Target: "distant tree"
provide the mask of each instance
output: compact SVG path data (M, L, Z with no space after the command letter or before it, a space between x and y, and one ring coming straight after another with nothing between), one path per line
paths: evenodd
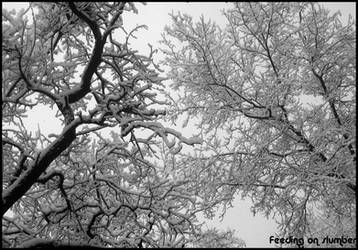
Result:
M129 11L137 11L132 3L111 2L53 3L30 3L28 9L17 13L3 9L2 36L2 179L3 187L1 208L2 218L2 243L4 247L52 247L67 246L136 247L159 247L163 246L180 247L195 240L202 233L195 214L208 208L200 203L202 192L196 178L186 179L185 168L173 170L169 161L181 149L182 144L193 145L200 142L195 138L186 139L175 130L164 127L158 119L166 113L160 109L165 103L159 94L163 86L158 67L153 61L154 50L150 50L149 56L141 55L130 46L130 40L142 25L129 32L123 29L123 15ZM28 130L23 123L30 109L36 107L51 107L64 128L57 134L44 134L40 130L34 133ZM111 129L110 136L105 136L102 132Z
M218 201L227 206L238 192L251 198L254 204L251 210L273 216L280 222L282 235L300 236L309 234L310 222L315 221L315 211L323 211L329 220L353 221L355 230L356 188L356 95L356 39L355 22L350 17L347 25L342 24L337 13L332 15L317 3L238 2L224 13L229 25L223 30L211 21L206 22L202 16L196 24L188 14L172 14L173 25L167 26L163 38L165 61L170 69L168 75L173 82L172 87L178 91L178 98L173 98L171 114L173 122L179 117L186 117L184 125L193 118L205 141L202 147L185 157L177 164L185 164L202 177L202 185L207 187L208 192L204 202ZM308 105L302 101L309 97Z

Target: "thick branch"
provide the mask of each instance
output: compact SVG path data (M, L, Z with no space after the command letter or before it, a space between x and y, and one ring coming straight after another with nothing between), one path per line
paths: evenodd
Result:
M73 13L86 23L91 29L93 33L96 38L101 39L101 33L98 25L95 20L92 20L86 13L79 10L77 8L74 2L69 2L68 4Z
M78 120L72 121L72 123L65 127L62 133L59 137L37 156L36 160L29 166L27 170L22 173L17 180L13 183L3 192L2 201L2 206L1 210L2 216L7 212L9 208L25 194L31 187L51 163L54 160L75 140L76 136L76 128L79 124Z
M63 95L68 96L68 100L70 104L78 101L83 98L86 94L90 92L90 88L91 82L92 77L100 63L105 43L105 38L102 37L98 24L92 20L86 15L78 10L77 9L73 2L70 2L69 5L72 11L81 19L87 23L90 27L94 35L95 39L95 43L90 60L82 75L81 81L78 87L64 92Z

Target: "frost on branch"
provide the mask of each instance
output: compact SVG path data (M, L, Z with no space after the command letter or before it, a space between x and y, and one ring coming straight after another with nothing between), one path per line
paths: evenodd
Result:
M39 2L31 3L26 13L3 12L3 82L2 86L3 124L2 134L3 150L3 188L2 199L3 245L7 247L74 246L80 245L108 247L143 247L182 246L195 240L195 236L202 233L195 214L208 208L207 204L201 205L196 204L200 187L194 179L189 179L184 170L164 161L165 155L177 154L184 143L193 146L201 142L198 138L186 138L176 131L161 125L160 120L165 114L167 102L162 94L164 89L162 72L153 60L156 50L151 47L148 55L142 55L129 46L137 31L147 26L138 26L130 32L125 29L123 20L128 11L138 12L133 3L115 2ZM59 119L62 127L45 134L39 128L35 133L25 126L26 117L34 106L39 107L47 106L53 110L53 117L40 117L50 124L52 119Z
M244 196L250 197L254 203L253 211L270 216L274 214L280 222L282 235L308 236L310 224L316 220L312 207L318 204L320 210L333 220L354 221L356 192L356 145L355 121L346 117L355 117L355 94L356 81L355 24L351 19L347 24L341 23L337 14L332 14L317 3L236 3L224 13L228 23L224 29L202 17L196 24L188 14L172 14L172 24L166 28L163 38L163 52L166 56L165 63L171 68L168 74L174 89L181 91L172 101L172 107L168 112L174 121L183 114L186 120L197 119L197 127L201 132L204 143L201 149L180 160L177 164L194 166L192 171L201 168L202 185L212 192L203 197L206 204L220 200L226 209L238 191ZM350 223L350 234L356 223ZM342 232L337 226L336 231Z

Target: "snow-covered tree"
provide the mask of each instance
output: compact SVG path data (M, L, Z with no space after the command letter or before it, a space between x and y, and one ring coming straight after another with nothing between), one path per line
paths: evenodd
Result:
M239 238L235 237L235 231L233 230L220 231L215 228L213 228L205 231L201 234L199 239L192 244L192 247L205 248L242 248L246 246L245 242Z
M129 46L139 26L131 31L124 30L123 19L128 11L138 12L133 3L113 2L54 2L29 3L29 8L18 13L3 9L2 36L2 175L3 188L1 208L2 218L2 242L4 247L66 246L159 247L163 246L180 247L195 240L202 233L196 217L196 213L208 209L200 201L200 187L194 178L186 179L185 169L174 169L164 160L179 151L184 144L193 145L201 142L195 138L184 138L179 132L163 126L158 119L165 114L163 107L165 99L158 95L164 87L158 66L153 61L154 49L145 57ZM62 131L46 134L39 130L34 132L26 128L24 122L30 110L39 107L50 107L62 124Z
M276 218L280 224L282 235L299 236L307 235L318 211L327 215L328 220L355 221L356 183L356 104L356 40L355 21L350 17L347 24L342 24L338 13L332 14L318 3L278 2L239 2L224 13L229 24L223 29L211 21L205 21L203 16L196 24L190 16L183 14L172 14L172 25L166 27L163 37L165 60L170 69L168 75L173 82L172 86L179 94L172 104L171 114L174 121L179 117L184 118L184 126L193 119L205 142L202 147L184 158L177 164L185 164L205 180L201 183L209 190L205 202L221 200L224 205L229 204L238 192L254 201L253 212L260 212Z

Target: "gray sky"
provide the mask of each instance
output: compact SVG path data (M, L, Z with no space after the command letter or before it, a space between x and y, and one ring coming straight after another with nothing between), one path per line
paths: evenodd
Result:
M224 28L226 21L225 17L221 13L221 9L226 9L231 7L233 3L215 2L198 2L194 3L178 2L149 2L147 5L137 4L138 14L127 13L123 18L125 27L129 29L142 24L146 24L149 29L144 30L137 34L138 39L132 41L132 46L143 53L150 51L147 45L149 43L155 47L159 47L158 41L161 39L161 33L163 32L164 26L171 23L168 13L179 11L191 15L196 22L202 13L205 18L211 19ZM248 200L243 201L237 198L234 203L234 207L228 210L222 222L217 218L207 224L222 229L232 228L236 230L236 235L241 238L246 242L247 247L275 247L269 244L269 237L276 234L276 224L274 220L266 218L259 214L254 217L250 211L251 202ZM341 11L342 17L342 21L346 24L350 13L355 20L356 10L356 3L352 2L327 2L322 4L332 12ZM30 128L37 129L37 122L43 123L51 114L51 110L47 110L41 111L41 117L38 117L38 111L34 110L29 116L34 118L36 122L28 123ZM5 2L2 7L9 9L14 8L17 10L27 5L24 3L13 3ZM61 123L55 120L56 124L44 128L45 130L52 129ZM184 135L191 137L184 132L189 132L191 128L187 128L185 131L181 131ZM51 133L44 131L44 134Z

